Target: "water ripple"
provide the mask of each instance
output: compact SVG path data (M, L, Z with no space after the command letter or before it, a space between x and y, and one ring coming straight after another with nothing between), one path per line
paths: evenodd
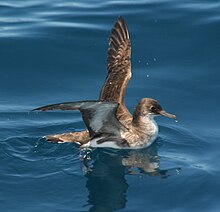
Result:
M67 211L71 210L82 211L89 211L88 207L95 211L123 209L127 211L145 211L146 207L151 211L191 211L210 211L210 205L219 206L219 116L218 108L219 102L219 43L220 3L215 0L206 1L142 0L138 1L128 0L94 0L88 1L70 0L66 1L60 0L1 0L0 5L1 14L0 21L1 68L0 111L0 155L1 211ZM84 154L73 144L60 144L48 143L41 137L45 135L85 129L80 113L70 111L33 113L28 111L45 104L84 99L96 98L106 74L106 52L108 44L107 39L114 21L121 15L125 17L131 35L133 78L129 85L125 101L131 111L141 97L148 96L158 99L165 109L178 116L180 122L176 123L164 118L158 118L159 128L159 138L150 148L140 150L114 151L99 149Z
M86 2L77 2L73 1L67 2L58 1L45 3L44 1L33 1L29 2L23 1L9 3L6 1L1 2L0 5L2 9L2 16L0 19L0 36L3 37L19 36L17 37L28 36L43 36L43 34L48 33L46 29L55 27L57 28L61 27L90 29L101 30L107 30L110 28L101 19L105 19L114 16L124 15L132 17L133 15L144 14L148 15L148 19L155 18L158 20L172 19L179 16L186 17L186 11L188 15L192 16L191 22L201 24L219 21L219 15L218 13L220 4L215 2L203 3L187 3L173 4L173 1L145 1L134 2L130 1L108 1L102 2L98 1ZM84 17L84 22L76 20L76 17L78 19ZM130 8L131 6L135 8L132 11ZM95 20L91 19L91 17L97 18ZM96 21L99 16L99 23ZM208 13L211 9L212 13Z
M71 169L74 173L78 172L77 164L79 163L79 152L73 144L56 145L48 143L41 139L33 137L34 138L28 137L12 137L0 142L2 152L1 156L5 163L10 163L12 167L16 167L17 171L15 172L5 172L9 175L24 177L38 178L42 178L50 176L55 175L60 172L65 172L65 170L70 171L70 166L72 167ZM29 173L27 169L32 165L34 164L38 166L38 169L34 169ZM50 166L50 164L53 164L53 171L46 171L44 168ZM16 163L12 165L13 161L17 161ZM2 166L2 169L7 168L4 166ZM39 170L40 166L42 171ZM18 165L18 160L19 162L20 165Z

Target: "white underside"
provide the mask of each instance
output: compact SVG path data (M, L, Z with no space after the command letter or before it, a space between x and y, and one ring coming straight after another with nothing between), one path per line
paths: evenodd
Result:
M97 148L108 148L123 149L121 147L115 144L115 142L109 141L107 141L103 143L99 144L95 141L96 142L92 141L90 143L90 147Z
M155 136L151 137L151 139L147 141L147 142L142 145L139 145L127 147L118 146L115 142L116 141L111 141L111 140L103 142L104 143L98 144L97 141L101 139L100 138L98 139L94 139L83 145L81 147L85 148L89 147L96 148L106 148L123 149L138 149L145 148L151 145L155 140L157 136L156 134Z
M92 140L86 144L85 143L82 147L102 148L107 148L124 149L139 149L148 147L156 140L158 132L158 126L154 119L155 115L151 115L153 116L150 116L150 123L149 121L149 117L147 117L147 120L148 124L151 124L151 127L148 129L145 130L148 131L150 135L151 136L147 136L146 140L138 142L137 142L136 146L134 143L128 147L125 147L119 146L114 142L116 141L111 141L111 140L103 142L104 143L98 144L97 141L103 138L105 137L97 138ZM121 135L123 139L123 137L125 136Z
M111 140L103 142L104 143L98 144L97 141L103 138L97 138L99 139L94 139L89 142L89 147L98 148L110 148L121 149L121 147L116 144L115 145L115 141L111 141Z

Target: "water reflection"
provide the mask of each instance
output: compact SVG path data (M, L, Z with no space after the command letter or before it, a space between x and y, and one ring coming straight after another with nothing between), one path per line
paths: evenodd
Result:
M88 204L91 205L90 211L112 211L125 208L127 200L126 197L127 191L129 186L125 176L128 175L142 175L155 176L165 178L169 176L173 173L178 173L180 169L178 168L163 170L159 169L160 158L157 153L157 148L155 143L150 148L141 150L121 150L101 149L97 149L93 151L87 151L82 153L85 175L87 179L86 187L89 191L88 200Z

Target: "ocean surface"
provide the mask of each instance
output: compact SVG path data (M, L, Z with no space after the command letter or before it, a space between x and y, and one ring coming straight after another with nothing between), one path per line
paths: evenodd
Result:
M220 40L220 2L216 0L141 0L137 1L125 0L52 0L0 0L0 7L0 207L3 212L78 211L97 211L101 212L120 211L156 211L169 212L202 211L214 212L220 211ZM126 104L131 112L141 98L148 97L157 99L166 110L179 118L177 123L170 119L163 117L156 117L159 127L159 135L153 145L146 149L138 150L122 150L104 149L82 150L72 143L50 143L41 138L45 135L77 131L85 129L80 113L75 111L31 112L34 108L49 104L70 101L97 99L106 75L106 59L110 30L119 16L123 16L129 28L132 47L132 66L133 76L126 93Z

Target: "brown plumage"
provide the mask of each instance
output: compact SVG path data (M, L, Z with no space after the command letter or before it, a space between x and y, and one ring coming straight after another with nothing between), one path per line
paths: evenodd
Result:
M117 113L118 118L121 119L124 124L132 119L132 115L130 113L127 109L124 103L124 98L127 86L128 83L132 75L131 70L131 60L130 62L131 54L131 47L130 38L127 26L123 18L119 17L112 30L109 40L109 44L107 60L107 71L108 71L105 83L102 87L100 94L99 101L114 101L120 103Z
M131 77L131 63L130 59L131 55L131 47L128 29L123 18L119 17L112 30L109 40L109 46L107 60L107 76L104 84L102 87L98 101L88 101L72 102L49 105L35 109L36 110L79 110L82 114L83 119L87 127L88 131L59 134L46 136L46 140L51 141L76 142L85 145L87 144L93 147L133 148L140 148L148 146L155 140L158 130L154 117L158 115L162 115L171 118L177 118L173 115L165 112L156 100L148 98L143 98L138 104L132 116L126 107L124 101L125 92L129 81Z
M124 97L127 85L131 77L131 63L130 59L131 55L131 47L128 30L124 20L121 16L115 24L113 30L112 28L112 33L109 39L109 45L107 61L107 68L108 74L105 82L101 90L99 99L102 101L114 101L120 103L122 106L124 103Z

